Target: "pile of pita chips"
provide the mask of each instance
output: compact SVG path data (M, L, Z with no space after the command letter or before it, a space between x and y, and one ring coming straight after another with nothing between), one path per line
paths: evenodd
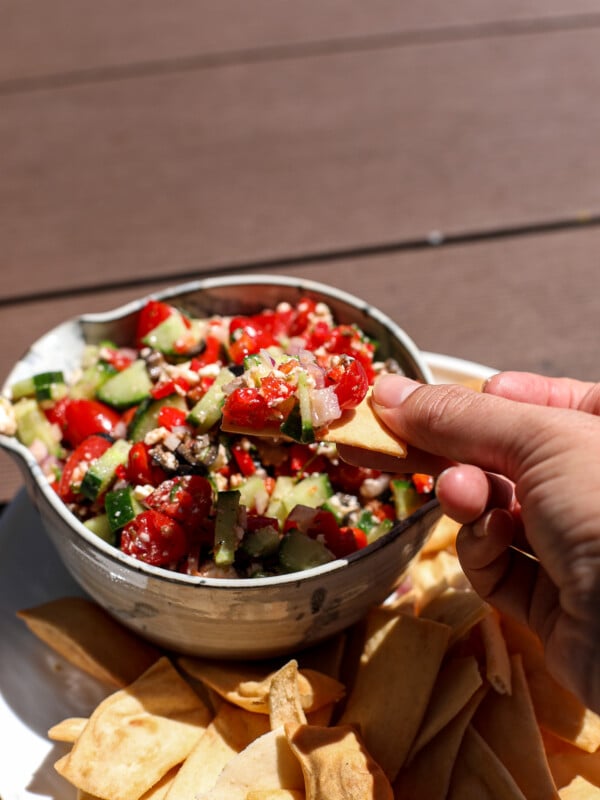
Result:
M472 798L600 800L600 717L584 707L547 672L540 642L525 628L498 614L472 592L458 566L454 545L457 526L443 519L426 549L411 566L399 593L345 634L291 657L247 664L185 657L170 658L149 648L147 665L135 655L130 682L115 665L111 645L114 622L97 626L92 647L87 629L99 619L96 608L75 602L74 623L69 620L69 599L21 614L34 633L106 685L119 686L89 716L61 720L49 730L50 739L69 751L56 762L56 770L77 788L79 800L281 800L421 800ZM131 633L118 631L124 662L129 648L137 654L145 650Z
M109 686L124 687L137 678L162 655L157 649L124 627L93 601L82 597L67 597L53 600L39 606L18 611L18 615L34 634L62 656L65 660Z
M203 683L228 702L252 712L266 714L270 714L269 699L270 686L276 671L272 664L256 662L249 664L187 657L179 659L179 664L186 674ZM301 705L306 713L316 711L337 701L345 694L345 688L338 680L322 672L309 668L298 670L297 679Z
M94 796L119 800L129 800L133 797L141 797L174 767L183 762L197 743L210 721L211 713L191 687L182 679L167 658L161 658L131 685L112 694L99 704L77 737L70 752L54 765L59 773L78 788Z

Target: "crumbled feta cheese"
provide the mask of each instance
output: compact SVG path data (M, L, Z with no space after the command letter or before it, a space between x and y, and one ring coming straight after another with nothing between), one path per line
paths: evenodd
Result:
M389 475L383 474L376 478L368 478L364 480L361 486L360 491L361 496L369 499L373 499L379 496L382 492L386 490L389 485Z
M315 447L317 455L321 455L327 458L331 461L336 461L338 457L337 456L337 450L335 444L328 442L321 442ZM313 447L311 444L311 448Z
M154 487L150 484L145 484L143 485L139 484L134 487L133 492L134 497L139 501L143 503L150 494L154 491Z
M171 433L168 429L164 427L157 427L146 434L144 438L144 443L149 446L152 446L164 442L167 437Z
M187 364L179 365L173 365L167 364L165 369L170 378L174 380L178 378L182 378L191 386L196 385L200 380L198 372L194 371L189 368L189 361ZM185 396L186 392L184 388L180 392ZM182 387L175 386L176 390Z
M225 491L229 488L227 476L226 478L223 474L217 472L213 476L217 491Z
M342 518L355 511L360 509L360 503L357 497L354 495L346 493L337 492L327 499L328 506Z
M217 455L215 460L212 466L212 470L216 471L228 465L228 458L227 451L223 444L219 443Z
M17 431L16 415L15 415L13 406L8 399L4 397L0 397L0 433L9 436L14 436Z
M221 368L220 364L215 362L206 365L200 368L196 374L200 377L215 377L220 373Z

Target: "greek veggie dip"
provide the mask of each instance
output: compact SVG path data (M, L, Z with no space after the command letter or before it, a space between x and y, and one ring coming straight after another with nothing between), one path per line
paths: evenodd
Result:
M15 382L0 407L0 429L29 447L58 496L89 529L130 556L156 566L188 574L222 578L265 577L306 569L356 552L389 531L395 520L407 517L431 497L434 479L425 475L392 475L348 465L339 459L334 445L326 441L327 425L361 402L378 373L400 370L394 360L376 361L376 343L355 325L337 323L327 304L304 297L295 306L284 303L251 316L194 318L167 302L150 299L138 313L135 340L127 347L108 342L87 346L77 374L49 371ZM247 433L228 434L220 427L223 421Z

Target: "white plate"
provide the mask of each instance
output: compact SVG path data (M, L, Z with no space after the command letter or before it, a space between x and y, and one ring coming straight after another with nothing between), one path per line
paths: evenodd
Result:
M57 597L83 593L63 566L42 528L39 517L22 490L6 510L0 521L0 725L3 755L0 759L0 800L75 800L76 792L53 770L53 763L68 750L67 746L51 744L46 735L50 726L67 717L88 715L107 692L106 688L71 666L36 639L16 616L17 610L37 605ZM443 355L426 353L427 360L438 382L456 382L469 378L485 380L496 371L482 365Z

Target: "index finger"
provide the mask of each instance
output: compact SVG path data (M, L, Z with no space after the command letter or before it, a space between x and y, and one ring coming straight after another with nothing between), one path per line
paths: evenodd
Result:
M568 378L553 378L527 372L507 371L492 376L486 383L483 392L517 401L539 405L564 408L579 409L589 392L594 388L595 384Z

